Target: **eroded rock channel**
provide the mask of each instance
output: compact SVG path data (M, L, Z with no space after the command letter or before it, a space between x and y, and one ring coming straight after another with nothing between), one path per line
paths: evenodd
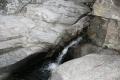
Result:
M120 52L119 54L120 48L120 39L119 35L120 31L120 9L119 0L0 0L0 80L120 80Z

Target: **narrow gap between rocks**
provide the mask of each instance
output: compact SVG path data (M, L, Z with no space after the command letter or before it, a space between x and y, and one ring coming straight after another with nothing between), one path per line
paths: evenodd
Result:
M48 79L51 75L52 70L53 70L59 66L61 64L72 59L74 59L74 57L72 53L72 48L73 50L76 46L81 45L85 43L89 43L90 42L90 38L89 40L87 33L86 35L87 27L86 27L84 28L83 29L81 33L80 33L69 41L64 44L66 45L62 46L59 46L54 49L51 49L45 52L37 53L34 54L29 56L26 58L22 60L11 66L12 67L14 67L13 69L11 68L11 72L9 76L4 80L48 80ZM54 54L50 57L46 57L48 53L49 55L50 53Z

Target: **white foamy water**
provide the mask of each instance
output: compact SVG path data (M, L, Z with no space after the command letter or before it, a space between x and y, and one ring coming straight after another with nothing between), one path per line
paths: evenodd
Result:
M59 65L56 63L50 63L47 69L53 71L51 70L55 70Z
M73 46L79 44L79 43L82 39L82 37L78 37L77 39L73 41L67 46L66 46L60 54L60 55L57 59L57 63L60 64L64 55L67 54L68 49Z
M58 56L56 64L54 61L54 63L50 63L48 66L47 70L53 71L54 70L58 67L62 60L65 54L66 56L67 53L69 48L73 46L80 44L79 43L82 39L82 37L78 37L77 39L73 41L63 49L59 56Z

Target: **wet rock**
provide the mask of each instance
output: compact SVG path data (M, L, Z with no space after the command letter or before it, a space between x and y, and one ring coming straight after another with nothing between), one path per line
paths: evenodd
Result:
M96 0L95 4L94 5L94 10L93 8L94 15L101 16L107 18L116 19L120 21L120 3L119 5L120 1L118 0Z
M63 64L60 66L54 71L52 76L50 80L94 80L98 79L103 80L119 80L120 78L120 70L119 72L120 66L120 56L118 55L101 55L95 54L91 54L77 59L72 60Z

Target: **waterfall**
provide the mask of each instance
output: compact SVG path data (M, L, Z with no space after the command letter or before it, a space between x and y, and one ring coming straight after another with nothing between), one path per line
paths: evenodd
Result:
M74 46L78 45L83 38L82 37L78 37L78 38L74 40L70 43L61 51L59 56L57 58L56 62L50 63L49 62L48 66L47 70L53 71L52 70L56 69L56 67L58 67L60 65L63 58L67 53L69 48L73 46Z
M57 64L60 64L63 58L67 53L69 48L73 46L80 44L79 43L82 39L82 37L79 37L75 40L74 40L68 45L64 48L60 54L57 59Z
M67 56L70 47L76 46L77 45L82 41L83 41L84 36L81 36L76 39L72 41L60 51L60 52L54 54L58 54L59 53L59 55L55 56L54 55L55 59L51 59L54 57L47 58L44 60L45 59L41 59L41 61L39 56L42 54L34 56L33 56L28 59L26 59L22 66L16 69L14 73L14 70L11 75L5 80L48 80L50 78L51 74L51 72L55 70L62 62L63 59L64 61L64 57Z

